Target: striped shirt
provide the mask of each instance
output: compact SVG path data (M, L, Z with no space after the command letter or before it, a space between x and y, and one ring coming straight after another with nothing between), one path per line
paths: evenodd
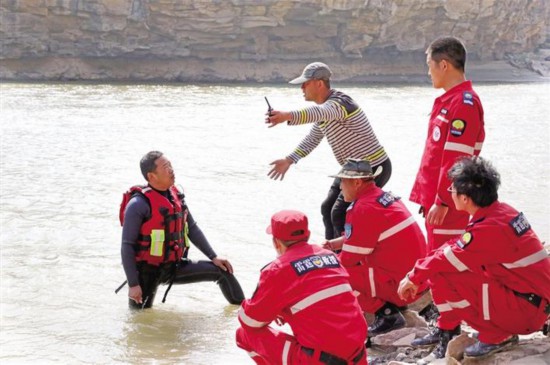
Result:
M389 158L379 142L365 114L352 98L339 91L331 90L329 98L322 104L291 112L291 117L287 125L300 125L308 123L313 123L310 133L301 141L297 147L288 157L295 163L310 153L318 146L322 139L326 136L336 159L340 165L344 164L346 159L350 158L367 159L372 166L377 166Z

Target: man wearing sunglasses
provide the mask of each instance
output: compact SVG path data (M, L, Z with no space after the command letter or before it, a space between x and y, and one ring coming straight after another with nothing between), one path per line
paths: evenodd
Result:
M454 164L447 176L453 184L449 189L456 209L467 213L471 218L464 234L448 242L425 257L417 261L413 269L400 282L398 294L403 299L416 295L419 287L429 283L435 303L440 313L436 327L431 334L413 341L412 346L436 346L427 361L444 357L449 340L461 333L460 325L462 320L479 332L476 343L465 349L465 356L477 358L484 357L507 348L517 342L519 334L528 334L541 330L550 313L550 259L546 250L533 230L524 214L498 200L499 175L489 162L478 157L465 157Z

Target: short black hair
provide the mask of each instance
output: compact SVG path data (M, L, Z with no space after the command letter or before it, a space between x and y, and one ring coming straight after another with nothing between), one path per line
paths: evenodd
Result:
M478 207L485 207L490 205L498 199L498 189L501 183L499 174L489 161L477 156L471 157L464 157L458 160L451 168L448 172L448 177L452 182L458 194L462 194L468 196Z
M441 37L432 42L425 53L430 56L432 60L439 62L444 59L453 65L457 69L464 73L466 61L466 50L462 41L454 37Z
M140 166L141 172L144 178L148 181L147 173L151 172L155 171L156 167L155 161L164 155L163 154L163 153L159 151L151 151L149 152L143 156L140 162Z
M310 236L308 234L308 237L304 239L296 240L285 240L279 239L279 240L284 246L288 248L289 247L296 243L304 241L308 241ZM299 230L292 233L292 235L303 235L304 231L303 230Z

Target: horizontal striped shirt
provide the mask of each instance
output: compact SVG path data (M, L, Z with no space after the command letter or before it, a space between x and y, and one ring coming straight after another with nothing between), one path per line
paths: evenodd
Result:
M336 159L341 166L347 158L367 159L372 166L378 166L388 158L387 154L379 142L364 112L348 95L332 89L329 98L322 104L291 112L291 116L288 125L298 125L313 123L310 133L301 141L296 149L287 157L296 163L315 149L326 135Z

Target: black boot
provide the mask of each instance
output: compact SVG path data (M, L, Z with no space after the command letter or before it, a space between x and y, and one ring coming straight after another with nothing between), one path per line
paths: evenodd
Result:
M519 339L517 335L513 335L508 339L498 344L490 344L479 341L472 345L465 348L464 356L468 357L479 358L485 357L490 355L504 350L513 345L518 343Z
M434 325L435 322L439 316L439 312L437 308L433 302L424 307L420 312L419 310L418 314L425 319L428 324Z
M421 338L418 338L412 341L411 344L413 346L419 346L419 347L432 345L437 344L441 341L442 337L446 339L447 343L453 338L457 336L461 333L460 325L451 330L443 330L437 327L429 334ZM446 350L446 344L445 347Z
M375 312L375 320L372 326L368 326L368 336L372 337L392 331L401 328L405 326L405 319L402 314L398 307L391 303L386 302L386 304Z
M461 330L459 325L455 329L451 330L443 330L436 327L432 333L422 338L414 340L410 345L417 346L424 346L432 344L437 343L437 345L430 354L426 357L418 361L417 364L428 364L436 359L440 359L445 358L446 351L449 343L451 339L460 334Z

